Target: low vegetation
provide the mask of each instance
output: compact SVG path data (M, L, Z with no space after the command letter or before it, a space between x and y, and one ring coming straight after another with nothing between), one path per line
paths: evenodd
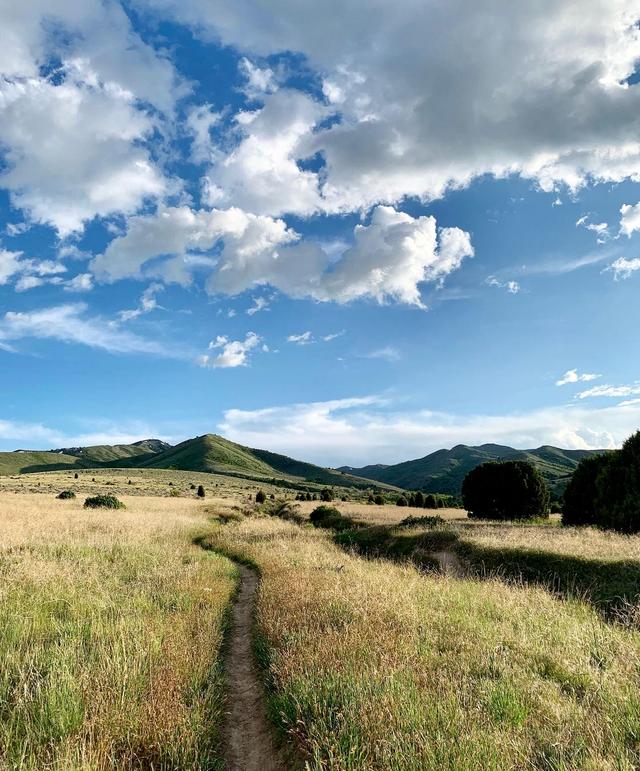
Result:
M587 604L558 600L540 587L518 588L497 580L462 580L434 574L426 577L410 566L363 560L338 548L327 530L300 527L277 519L259 518L219 527L207 538L208 546L259 566L262 578L257 617L261 663L268 670L270 711L282 731L299 745L312 769L396 771L400 757L403 769L576 769L634 769L640 762L640 639L634 631L605 623Z
M70 490L62 490L56 497L61 500L71 500L76 498L76 495L74 491Z
M462 484L463 505L471 518L506 520L542 518L548 516L550 496L547 486L539 471L530 463L523 461L509 461L499 462L491 461L477 466L468 473Z
M85 508L91 508L122 509L126 508L125 504L120 501L116 496L109 494L102 494L86 498L84 505Z
M10 769L70 771L84 769L221 769L220 728L223 711L223 691L219 653L230 600L236 584L236 570L229 560L191 545L194 529L207 525L194 500L130 498L127 510L112 520L75 502L53 502L42 495L3 496L0 535L3 590L0 596L0 767Z

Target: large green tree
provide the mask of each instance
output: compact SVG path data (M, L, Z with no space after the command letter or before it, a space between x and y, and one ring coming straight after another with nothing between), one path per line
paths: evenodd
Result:
M548 516L550 494L546 484L539 472L532 464L522 461L485 462L470 471L463 481L462 490L463 503L470 517L476 518L501 520L528 519Z

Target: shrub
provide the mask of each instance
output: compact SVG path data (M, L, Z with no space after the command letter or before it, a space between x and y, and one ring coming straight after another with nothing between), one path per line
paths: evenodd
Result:
M311 513L309 518L312 523L316 523L330 516L341 515L338 509L334 507L321 505L315 508Z
M596 479L597 494L596 499L596 524L603 528L616 530L628 534L640 532L640 432L637 432L624 442L622 449L609 455Z
M169 492L169 497L180 497L180 491L175 488L172 488Z
M343 516L339 510L334 507L321 505L315 509L310 515L310 520L315 527L319 528L332 529L338 531L351 529L355 524L351 518Z
M332 490L328 488L324 488L321 492L321 494L320 499L324 502L330 502L332 501L334 497L333 492Z
M63 490L57 495L57 499L65 500L74 499L76 498L76 495L74 491L68 490Z
M437 500L433 494L429 494L425 496L424 503L424 508L431 509L437 509Z
M532 464L522 461L507 461L499 462L491 461L477 466L466 475L462 487L462 494L464 506L472 518L503 520L541 518L548 517L549 491L539 472Z
M193 490L197 489L196 488L196 485L192 483L190 485L190 489Z
M196 495L200 498L205 498L206 495L204 487L201 483L197 489Z
M255 499L256 503L260 504L264 504L266 500L266 495L263 490L259 490L256 494Z
M382 495L379 494L374 497L373 502L377 505L384 505L385 501Z
M412 527L434 527L445 524L447 522L443 518L437 515L427 515L419 517L411 516L405 518L399 523L399 527L403 527L407 528Z
M370 492L367 499L367 503L369 504L373 504L375 501L374 495L371 493Z
M580 461L570 481L564 494L564 501L562 513L562 524L568 526L595 525L597 520L596 501L598 493L597 480L609 462L611 456L606 454L585 458Z
M424 496L422 492L418 491L415 495L414 501L414 505L419 508L423 508L424 506Z
M97 508L120 509L126 508L124 504L115 496L110 494L101 494L87 498L84 503L84 508Z
M401 496L397 499L396 504L397 506L406 507L408 504L407 499L403 496Z
M74 479L78 479L79 477L78 473L76 472L74 475Z

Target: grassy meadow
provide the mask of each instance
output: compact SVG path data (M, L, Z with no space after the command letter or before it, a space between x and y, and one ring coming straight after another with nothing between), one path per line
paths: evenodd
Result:
M194 500L136 496L125 498L126 511L85 511L81 501L59 501L48 495L4 493L0 501L0 767L10 769L221 769L220 730L224 694L221 671L220 648L231 598L236 586L236 568L228 559L193 546L193 533L207 524L201 505Z
M640 635L629 628L608 624L585 603L558 600L540 587L514 587L498 580L481 581L420 573L411 566L359 558L335 546L329 533L269 518L255 518L215 528L207 541L210 547L257 565L262 577L258 608L259 650L270 681L270 710L284 735L291 737L303 751L312 769L524 769L635 769L640 762Z

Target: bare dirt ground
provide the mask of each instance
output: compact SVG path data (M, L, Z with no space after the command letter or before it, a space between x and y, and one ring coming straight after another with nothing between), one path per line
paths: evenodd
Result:
M227 665L228 710L225 731L227 764L227 771L284 771L287 767L274 746L272 731L266 715L262 685L255 666L252 648L252 628L254 599L258 584L258 578L253 570L238 564L241 578L240 590L233 611L232 629L229 638Z

